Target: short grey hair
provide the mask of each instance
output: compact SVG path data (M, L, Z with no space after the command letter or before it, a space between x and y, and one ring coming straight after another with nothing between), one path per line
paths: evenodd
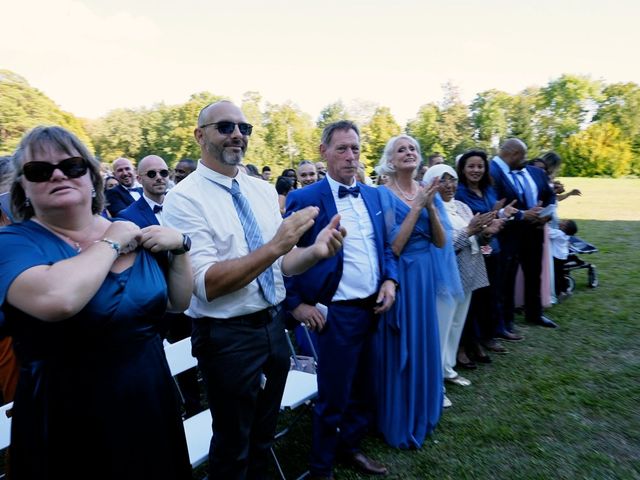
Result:
M341 120L328 124L323 130L321 140L321 144L328 148L332 140L333 135L336 131L341 130L345 131L354 130L360 140L360 132L356 124L349 120Z

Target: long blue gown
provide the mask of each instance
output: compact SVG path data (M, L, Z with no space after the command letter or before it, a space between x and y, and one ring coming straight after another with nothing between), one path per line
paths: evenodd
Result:
M0 229L0 301L21 367L13 412L10 468L12 479L140 479L147 478L173 480L191 478L191 471L176 393L155 323L165 310L167 299L167 285L159 265L147 251L139 250L132 267L120 273L109 273L99 290L82 311L70 318L59 322L44 322L16 309L5 301L7 289L20 273L35 265L49 265L77 254L69 245L35 222L29 221Z
M427 210L423 209L419 219L399 259L398 266L399 288L394 305L391 310L382 316L375 339L377 387L377 427L391 446L402 448L420 448L427 434L435 428L441 416L443 397L443 383L436 306L436 288L430 250L436 248L431 241L429 216ZM395 237L410 208L385 187L379 187L391 241Z

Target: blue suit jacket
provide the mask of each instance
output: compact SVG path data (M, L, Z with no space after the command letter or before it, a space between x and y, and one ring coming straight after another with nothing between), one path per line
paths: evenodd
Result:
M107 203L107 209L113 217L117 216L119 212L123 210L128 206L134 203L134 199L126 188L119 184L115 187L106 191L105 195ZM142 195L142 188L140 186L134 190L137 191Z
M142 195L141 198L133 203L128 207L121 211L114 220L122 219L130 221L136 224L138 227L143 228L153 225L160 225L153 211ZM162 269L165 273L168 271L169 261L167 252L157 252L153 254Z
M512 200L517 200L516 207L521 210L526 210L526 206L520 201L517 190L510 180L497 164L490 162L490 173L494 183L494 187L496 191L498 200L502 199L506 199L505 205L508 205ZM536 184L538 191L538 201L542 201L542 207L546 206L555 200L555 196L549 184L549 180L546 174L542 169L535 167L527 166L526 169Z
M285 284L287 288L286 309L291 311L301 303L314 305L318 303L329 304L337 289L342 275L344 256L342 248L335 256L321 261L304 273L291 277L285 277ZM298 243L299 247L306 247L313 244L318 234L330 221L333 216L338 213L328 180L324 180L297 190L291 191L287 196L287 211L286 215L309 206L317 206L320 210L314 224L302 237ZM397 281L397 259L391 249L387 235L379 194L375 188L358 183L364 201L371 219L374 229L381 281L389 279Z
M145 199L141 195L141 198L128 206L128 207L118 213L118 217L131 221L141 228L143 228L152 225L159 225L159 223L156 216Z

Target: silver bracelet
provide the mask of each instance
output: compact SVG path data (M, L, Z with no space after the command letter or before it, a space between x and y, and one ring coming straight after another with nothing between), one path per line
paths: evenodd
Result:
M115 251L118 257L121 253L121 247L119 243L107 238L103 238L98 240L94 241L94 243L104 242L108 244Z

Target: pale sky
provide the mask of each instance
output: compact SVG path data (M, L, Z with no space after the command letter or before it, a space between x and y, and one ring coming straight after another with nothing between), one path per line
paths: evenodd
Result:
M65 110L79 116L95 118L115 108L150 106L157 102L184 103L192 93L207 91L239 101L246 90L260 91L265 101L278 104L290 99L315 120L322 107L340 99L347 104L358 99L389 107L401 125L414 116L422 104L442 100L442 85L449 80L459 87L464 100L469 102L477 92L493 88L515 93L530 85L542 86L563 73L583 74L608 82L640 82L640 62L636 61L640 44L640 0L534 0L526 2L515 0L279 0L275 1L235 0L0 0L0 67L20 74Z

